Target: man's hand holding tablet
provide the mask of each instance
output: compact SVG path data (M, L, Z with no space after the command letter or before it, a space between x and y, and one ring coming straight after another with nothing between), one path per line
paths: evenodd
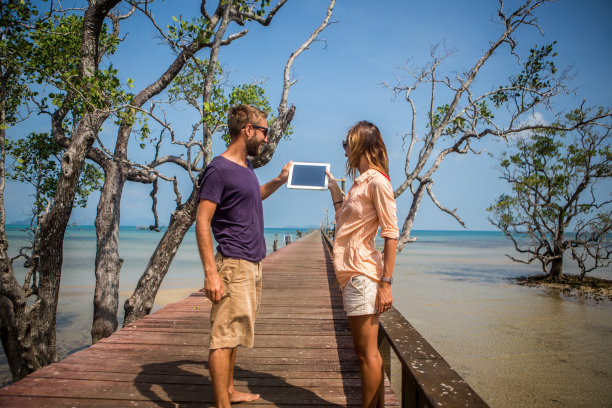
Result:
M322 190L328 190L328 180L326 173L330 168L330 163L293 162L289 171L289 178L287 184L287 188L299 189Z

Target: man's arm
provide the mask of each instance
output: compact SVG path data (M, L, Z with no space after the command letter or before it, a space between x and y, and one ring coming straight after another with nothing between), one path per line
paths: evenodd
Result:
M281 186L286 183L288 179L289 171L292 161L289 161L283 168L281 172L278 176L267 183L260 186L260 189L262 200L264 200L272 194Z
M224 293L223 284L218 274L214 257L211 230L211 221L218 204L208 200L201 200L199 203L196 221L196 239L200 256L204 269L205 276L204 283L204 291L207 297L214 303L218 303Z

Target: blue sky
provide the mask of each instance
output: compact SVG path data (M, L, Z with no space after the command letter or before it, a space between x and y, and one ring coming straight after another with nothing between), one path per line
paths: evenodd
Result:
M403 98L397 98L381 84L405 78L401 67L418 67L428 62L430 46L440 43L455 51L441 66L441 72L451 75L469 70L500 31L500 26L491 20L496 16L498 2L490 0L457 1L447 0L434 2L389 0L380 3L362 0L338 0L331 25L321 35L319 41L297 59L293 67L293 77L299 81L291 89L289 101L297 107L291 139L281 141L272 162L255 172L262 184L274 177L288 160L331 163L331 170L337 178L344 175L344 156L341 143L351 125L358 120L370 120L379 126L389 150L391 179L394 189L402 182L405 153L401 136L410 128L410 108ZM557 67L572 65L576 75L570 83L576 94L559 98L557 109L567 109L586 99L589 105L611 106L612 84L608 70L612 63L612 48L609 43L612 33L612 3L606 0L564 0L539 8L537 14L544 36L534 27L524 27L519 33L519 54L526 56L530 47L557 41ZM289 56L323 20L328 0L289 0L268 28L251 24L249 35L220 50L220 62L230 74L231 85L263 79L271 105L275 110L280 98L284 65ZM493 229L487 219L486 208L509 187L500 179L495 159L485 154L448 157L435 176L434 193L445 206L456 209L471 231ZM134 78L136 92L158 77L174 57L154 37L154 30L141 15L125 22L122 33L127 35L112 62L123 79ZM323 208L333 212L328 192L281 189L264 202L265 227L318 225L324 216ZM147 225L151 223L149 186L129 184L123 194L121 225ZM516 63L505 49L497 51L474 86L485 91L503 83L511 71L516 73ZM438 210L425 196L415 221L414 229L462 229L456 220ZM160 2L153 8L161 26L170 23L172 16L197 16L200 1L182 0ZM8 183L6 192L7 222L13 222L27 218L25 205L32 191L26 186ZM167 224L174 205L171 186L163 186L159 195L160 224ZM99 194L92 194L87 209L74 209L71 223L93 224ZM173 112L170 117L176 131L186 133L197 117L194 111ZM9 135L24 132L49 130L47 118L37 118L9 131ZM416 131L425 132L424 119L428 110L427 92L416 95L418 122ZM407 214L411 199L406 194L397 199L400 228ZM150 158L150 150L139 151L133 139L130 155L135 161ZM505 148L504 143L486 142L478 147L496 155ZM111 145L114 128L105 125L102 137ZM213 146L215 156L223 152L224 144L217 138ZM240 31L240 27L232 25L228 33ZM513 8L518 2L507 2L506 9ZM183 197L187 196L188 185L184 182ZM605 185L602 189L609 194L612 186ZM447 103L440 94L439 104Z

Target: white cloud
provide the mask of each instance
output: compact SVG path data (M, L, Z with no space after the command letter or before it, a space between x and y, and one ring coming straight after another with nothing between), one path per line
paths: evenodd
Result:
M550 122L546 121L542 113L536 111L531 115L527 119L520 123L518 127L533 125L548 125ZM511 134L508 138L511 141L518 141L518 140L531 138L533 131L531 130L526 130L521 132Z

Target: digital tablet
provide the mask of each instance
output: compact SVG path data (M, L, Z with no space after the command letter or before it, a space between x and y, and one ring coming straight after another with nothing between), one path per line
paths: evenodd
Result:
M290 168L289 177L287 184L287 188L298 189L325 190L328 188L328 180L325 171L329 171L330 165L329 163L318 163L298 162L294 162Z

